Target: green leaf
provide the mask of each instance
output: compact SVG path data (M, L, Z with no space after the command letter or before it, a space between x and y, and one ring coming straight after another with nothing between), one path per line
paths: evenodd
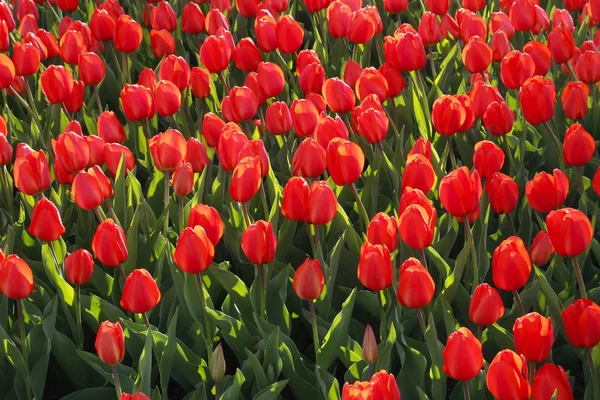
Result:
M275 377L278 377L283 367L279 352L280 336L280 332L277 327L271 334L268 339L266 345L265 354L263 364L263 368L265 371L270 364L275 370Z
M323 342L317 353L317 363L322 370L327 370L336 358L341 344L345 342L347 335L348 328L351 319L357 292L356 287L351 293L343 304L342 309L333 320L331 327L323 340Z
M115 388L99 387L95 388L88 388L80 390L63 397L61 400L91 400L89 399L98 400L115 400Z
M241 279L231 272L218 266L218 268L212 267L207 270L207 274L210 278L218 283L228 293L239 310L245 322L252 321L253 309L250 300L249 292L247 287Z
M152 336L151 334L146 337L145 345L139 359L138 370L138 375L134 385L134 392L142 392L146 394L146 395L150 395L151 391L151 384L152 362Z
M235 400L241 397L241 388L244 382L245 382L245 378L240 369L237 369L234 378L232 385L224 391L219 400Z
M176 331L179 312L177 308L171 319L167 333L167 342L161 355L160 361L161 383L162 390L166 395L170 378L176 349L177 349L177 342Z
M280 394L287 385L289 380L285 379L287 380L280 381L272 384L259 392L254 396L254 400L277 400Z

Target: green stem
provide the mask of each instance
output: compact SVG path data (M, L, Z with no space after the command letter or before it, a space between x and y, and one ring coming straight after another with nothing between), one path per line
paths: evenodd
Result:
M428 48L428 54L431 68L432 74L433 77L437 76L437 70L436 72L435 62L433 56L432 48L430 45Z
M117 365L112 365L112 372L114 381L114 385L116 390L118 400L119 399L120 399L122 395L122 391L118 374Z
M63 270L59 262L53 247L52 243L48 242L48 247L50 251L52 257L54 261L58 272L61 277L64 276Z
M385 318L385 313L383 305L382 296L384 296L384 294L383 289L376 294L376 295L378 303L381 323L381 341L385 341L386 340L388 335L387 328L387 324Z
M420 253L422 263L424 267L428 270L428 265L426 257L425 249L422 249Z
M76 313L77 335L77 345L78 349L83 349L83 334L81 300L81 285L76 284L75 298L76 306Z
M562 151L562 146L558 138L553 131L547 120L543 124L546 129L548 134L552 140L556 148L559 164L559 168L563 171L565 170L564 161Z
M122 68L123 76L124 74L125 83L127 83L131 82L130 72L128 62L129 62L128 55L127 53L123 52L121 54Z
M244 220L245 227L244 231L245 230L251 225L251 221L248 214L247 207L246 203L241 203Z
M425 334L426 328L426 326L423 313L421 308L417 308L416 311L417 316L419 323L420 326L423 333L424 334Z
M500 139L502 139L502 143L504 148L504 150L507 156L509 164L509 173L512 177L513 173L513 163L514 165L513 158L512 153L511 153L508 141L507 135L505 135Z
M310 225L306 222L305 221L305 226L308 238L309 238L310 245L312 250L313 257L314 259L318 259L319 258L318 253L316 248L314 239L312 235Z
M27 399L33 399L31 390L30 377L30 372L28 360L28 349L26 336L25 325L23 310L23 305L24 299L19 299L21 300L16 300L17 310L17 315L19 322L20 335L23 359L24 361L27 374L25 385L27 394Z
M260 189L261 195L261 199L263 210L265 220L268 221L269 219L269 209L267 201L266 193L264 188L264 184L261 184Z
M521 314L525 315L526 313L518 291L516 291L516 290L512 292L516 303L518 307Z
M206 300L203 285L201 272L200 274L196 274L196 279L197 285L199 289L201 300L201 304L203 309L205 326L205 334L207 353L207 358L212 354L212 350L211 339L208 334L209 332L209 321L207 312L208 306Z
M123 270L121 265L120 264L117 268L119 272L121 278L124 284L127 278Z
M471 248L471 256L473 268L473 279L472 290L473 292L479 283L479 270L477 256L473 236L472 236L470 224L468 220L468 215L464 217L464 222L465 232L467 236L467 239Z
M469 381L463 381L463 382L464 400L470 400L470 394L469 385Z
M170 186L170 171L165 171L164 174L164 209L166 213L163 224L163 236L166 238L168 234L169 222L169 208Z
M448 136L447 142L448 150L449 155L451 160L451 163L453 170L456 170L458 167L456 159L454 152L452 148L452 136Z
M593 387L593 392L594 396L591 397L595 398L599 398L600 394L600 387L598 381L598 377L596 367L594 363L592 352L592 348L587 348L585 349L587 358L590 368L591 376Z
M320 235L320 231L319 226L314 226L315 230L315 247L316 245L319 261L320 261L322 270L324 270L325 264L326 266L325 262L324 253L323 255L321 240Z
M321 346L318 334L317 323L315 309L314 305L314 301L310 300L309 304L311 315L311 321L314 347L315 351L315 374L317 381L317 386L321 392L322 383L319 369L317 360L318 356L318 351Z
M512 230L512 234L515 235L517 235L517 233L515 225L511 215L509 214L511 213L507 213L506 216L510 224Z
M98 109L101 114L103 113L103 110L101 100L99 94L98 85L94 85L93 89L94 93L94 97L95 97Z
M266 309L266 291L267 289L265 281L264 268L263 264L257 265L258 271L260 295L260 314L263 319L267 320Z
M370 220L363 202L362 201L360 197L356 188L355 183L352 183L350 186L355 199L357 202L360 214L362 219L363 219L364 225L365 231L370 221Z
M536 361L530 361L528 362L529 366L528 365L529 372L529 382L532 386L536 373Z
M580 288L581 296L581 297L586 298L587 298L587 293L582 275L581 269L577 257L573 257L573 263L576 275L577 280Z
M105 203L108 208L109 212L109 213L116 224L122 227L122 225L119 220L116 214L110 201L108 201Z
M184 220L184 211L183 200L183 196L182 196L180 197L179 198L179 224L180 230L179 228L180 234L185 229Z

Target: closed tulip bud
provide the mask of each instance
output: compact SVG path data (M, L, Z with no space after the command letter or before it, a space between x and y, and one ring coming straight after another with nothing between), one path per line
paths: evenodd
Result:
M211 358L209 368L210 374L212 379L216 382L220 381L224 377L226 370L226 365L221 343L219 343L213 352Z
M0 3L0 20L4 20L6 23L9 31L13 31L15 28L15 20L13 14L13 8L10 3L5 2L1 2L3 3Z
M315 225L324 225L332 221L336 214L338 205L336 195L326 181L316 181L312 183L307 201L307 205L305 214L306 222Z
M251 38L247 37L240 40L237 45L233 54L233 59L237 68L243 71L248 72L256 71L259 65L262 61L262 56L258 49Z
M103 80L106 70L104 62L97 54L92 52L82 51L78 60L78 68L82 81L87 85L97 85Z
M277 246L277 237L275 236L271 222L267 222L260 220L248 227L242 235L242 250L250 262L251 263L256 265L269 264L274 260Z
M367 8L361 8L353 13L349 24L347 37L350 42L357 44L363 44L371 40L376 33L377 27L372 15Z
M74 201L82 210L93 210L100 206L104 200L102 189L98 180L95 176L81 170L75 177L72 184L71 193Z
M105 142L110 143L124 143L126 139L126 135L125 131L123 127L119 121L115 113L111 111L105 111L98 117L97 124L97 133Z
M352 20L353 12L349 6L341 1L332 1L327 8L328 32L334 38L343 38L347 36L350 25L350 21Z
M395 251L398 245L398 230L396 220L385 213L381 212L373 217L367 228L367 236L368 242L377 245L385 245L390 252Z
M29 43L16 42L14 46L12 60L15 70L16 75L23 76L27 76L35 74L38 70L40 65L41 59L40 53L33 44Z
M500 171L504 163L505 154L497 145L490 141L485 140L476 143L473 159L474 168L479 172L481 176L489 180L493 174Z
M376 69L372 67L370 67L361 71L360 75L356 82L356 92L359 99L363 100L368 96L372 94L376 95L382 103L387 99L388 84L384 76Z
M170 129L162 133L160 133L150 139L148 144L156 167L159 171L173 171L186 156L187 146L187 142L181 133L174 129Z
M531 246L530 251L530 256L533 263L539 266L547 264L554 251L550 237L548 233L544 231L539 231L536 235Z
M90 28L92 36L97 40L101 41L105 41L112 40L114 37L116 29L116 15L112 15L108 10L99 8L95 8L93 12L92 16L90 20Z
M516 0L511 6L509 14L512 24L516 30L523 32L531 30L535 26L537 21L536 14L535 6L534 2L527 0Z
M579 82L568 82L561 95L561 102L566 116L572 120L583 119L585 118L588 112L587 104L589 95L589 88L585 83L577 81Z
M51 65L41 73L41 77L40 79L43 93L44 93L50 103L55 104L61 103L69 97L73 89L73 79L69 70L62 66Z
M13 149L8 140L6 136L0 131L0 166L5 165L11 164L12 162Z
M344 66L343 75L343 80L350 88L355 88L358 79L362 73L363 69L359 64L352 60L348 60Z
M199 139L193 138L188 139L186 147L186 154L183 161L189 163L194 173L201 173L204 169L210 162L210 160L208 157L207 151L204 145Z
M527 182L525 188L527 200L533 209L541 213L547 213L555 209L563 204L569 191L569 181L567 176L559 169L555 169L552 175L545 172L541 172L535 175L532 181Z
M153 92L146 87L139 85L132 85L126 84L120 93L121 102L125 116L129 121L136 121L144 119L149 119L153 117L155 113L155 100Z
M65 266L66 279L72 284L78 285L82 285L88 282L92 275L94 268L93 257L91 253L84 249L78 249L65 258L64 262Z
M325 72L323 66L318 62L314 62L305 67L300 74L298 78L298 82L301 90L305 93L315 92L317 93L321 93L323 85L325 81Z
M159 59L172 54L176 53L176 45L173 37L168 30L156 30L152 29L150 33L150 37L151 47L153 53L155 57Z
M161 299L161 293L155 281L150 273L144 269L135 269L126 279L123 289L120 304L123 309L133 313L146 313L155 307Z
M383 112L374 108L370 108L360 114L358 118L358 128L360 133L371 143L378 143L384 140L387 134L389 124L389 120L386 114Z
M383 290L392 284L392 269L390 251L385 245L373 244L368 242L364 242L361 247L360 252L360 257L358 267L358 279L367 289L375 291Z
M578 123L572 124L565 133L563 147L563 157L566 164L573 166L582 166L588 163L592 158L596 149L594 138Z
M150 15L150 22L151 26L154 30L158 30L175 31L177 24L177 17L173 9L170 4L165 1L161 1L158 5L153 8Z
M240 131L230 129L228 130L224 130L219 140L217 153L219 157L219 162L222 168L226 171L233 171L239 160L239 154L243 148L249 141L246 135Z
M212 8L206 15L205 22L206 31L207 31L209 35L217 35L219 31L229 31L229 23L223 12L216 8ZM233 46L231 48L233 51Z
M476 377L479 373L483 365L483 361L482 346L480 342L467 327L462 327L449 335L444 352L444 371L450 378L461 381L467 381Z
M498 214L510 214L516 207L519 195L518 186L516 182L510 177L499 172L495 172L488 180L486 184L486 190L488 194L491 208Z
M226 124L220 117L212 113L208 112L209 113L204 114L202 125L202 136L206 141L209 146L215 148L218 146L221 133Z
M301 177L292 177L284 187L283 198L281 208L282 214L288 219L295 221L304 221L306 212L309 194L311 189L305 179Z
M351 111L355 104L355 95L351 88L343 81L338 78L333 78L325 81L323 85L322 92L326 103L333 112L342 113Z
M327 148L327 164L332 180L339 186L355 183L362 173L365 159L363 151L357 144L341 138L334 138L329 144Z
M56 158L56 162L66 173L71 173L79 171L85 168L89 161L89 147L84 137L79 135L74 132L64 132L57 137L57 140L52 139L51 144Z
M389 58L386 51L386 57L387 61L397 65L401 72L419 70L425 67L427 60L425 53L424 46L420 36L416 33L410 32L395 36L397 37L391 40L389 46Z
M66 63L72 65L77 65L80 54L84 51L88 50L85 39L84 35L80 32L76 30L70 29L60 38L60 47L59 54L62 60Z
M386 80L388 84L388 88L387 95L388 98L393 98L399 95L403 90L406 86L406 82L399 71L390 64L386 62L379 68L379 72L383 75Z
M12 254L5 257L0 264L0 291L7 297L11 299L18 300L26 298L34 291L34 283L32 270L27 263L16 255Z
M422 39L424 46L428 46L438 44L441 38L440 30L436 15L430 12L425 12L422 16L420 23L419 22L418 32Z
M113 189L112 184L109 178L105 175L100 166L96 165L88 169L87 173L95 177L99 182L104 200L112 197L114 193Z
M464 217L475 212L479 207L479 202L482 191L481 182L479 174L475 169L472 174L468 168L464 166L451 172L441 180L439 189L441 202L444 208L452 215L456 217Z
M105 145L105 161L111 175L114 177L116 176L119 165L122 158L124 159L124 163L125 173L134 169L135 163L135 158L130 150L126 147L120 144L114 143L110 143Z
M363 359L369 364L373 364L377 361L378 355L377 341L373 330L369 324L367 325L363 339L362 347L362 351Z
M536 23L532 29L531 27L531 32L535 35L539 34L543 31L548 31L550 27L550 24L548 16L545 10L536 4L535 7L536 19Z
M530 124L535 125L548 121L553 117L556 98L555 87L551 79L545 79L540 76L535 76L525 81L519 91L519 98L524 117Z
M590 299L582 298L575 301L562 312L562 320L569 343L576 348L580 348L585 347L590 349L596 346L600 341L600 307Z
M124 15L119 17L116 24L114 42L115 49L124 53L132 53L136 51L140 45L143 38L142 29L138 22L137 22L128 15Z
M191 71L189 66L184 58L173 55L169 55L161 64L159 74L159 79L171 82L181 91L185 90L189 86Z
M431 245L434 237L437 216L437 212L433 206L428 201L422 203L410 204L403 210L398 219L398 228L403 241L411 248L417 250L422 250Z
M276 135L281 135L287 133L291 129L292 125L292 119L289 108L285 102L274 102L267 107L265 120L265 124L267 129L271 134Z
M260 188L262 182L261 175L261 167L259 157L253 157L249 156L241 159L238 163L233 171L229 192L232 200L242 203L250 201Z
M312 63L316 63L321 64L319 57L314 50L303 50L298 53L296 60L296 72L299 76L305 68Z
M496 398L500 400L526 400L530 398L531 388L527 379L528 375L528 371L526 361L523 357L510 350L501 350L494 358L489 366L486 377L486 385L491 394Z
M290 106L290 112L294 130L298 136L302 138L308 136L312 135L319 118L319 113L315 105L311 101L304 99L295 99Z
M125 340L123 330L119 322L114 323L114 324L109 321L105 321L101 323L96 336L95 346L98 356L105 364L112 365L118 364L124 359L125 345Z
M10 86L14 81L16 76L15 67L12 61L9 57L4 54L0 54L0 89L4 89ZM43 86L43 80L42 83Z
M116 225L112 219L107 218L98 226L94 235L92 242L92 249L96 257L100 262L109 267L117 267L127 259L128 253L124 231L119 225Z
M398 288L397 295L400 304L406 307L413 308L421 308L430 303L434 295L435 289L435 284L430 274L417 259L411 257L404 262L400 267Z
M555 392L557 400L573 400L574 398L569 380L563 368L550 363L546 363L536 373L533 383L532 395L534 400L547 400L552 398Z
M319 261L307 258L302 265L299 266L294 275L292 285L293 283L293 289L297 296L304 300L312 301L316 299L321 295L324 285L324 278Z
M164 117L174 115L178 111L181 106L181 93L175 84L165 80L158 81L155 97L157 112Z
M508 40L511 40L514 35L515 30L512 24L508 15L503 12L492 12L489 23L489 28L490 32L496 32L499 30L505 33Z
M472 295L469 307L469 316L472 322L478 325L485 326L495 324L504 314L504 306L501 298L497 290L488 285L486 282L478 285Z
M236 86L232 88L229 94L231 105L231 109L234 118L233 122L239 122L252 119L258 110L259 102L257 97L252 90L245 86L241 87Z
M210 95L211 85L211 79L210 72L203 68L199 67L195 67L191 69L190 83L190 87L195 97L200 99L208 97Z
M33 209L30 226L29 226L28 231L31 235L45 242L51 242L59 239L64 234L66 230L62 222L58 208L50 201L44 197L35 204Z
M340 138L348 140L349 136L348 130L345 124L339 116L334 119L328 116L326 117L321 116L320 120L314 128L313 137L325 150L334 138ZM357 106L353 111L357 110Z
M20 155L17 147L17 155L14 166L13 172L15 185L18 190L25 194L33 196L48 189L51 182L50 171L44 151L36 152L32 151L26 154Z
M419 136L413 145L413 146L407 156L409 157L416 154L420 154L427 158L431 163L432 159L432 148L431 143L429 139L425 139Z
M266 98L276 97L284 90L285 82L283 72L277 64L269 62L263 62L259 64L257 71L258 75L258 81L262 92Z
M174 171L171 181L172 181L173 189L176 195L182 197L188 195L193 190L194 178L194 171L191 164L188 162L181 162Z
M488 85L482 81L477 81L473 86L469 94L473 104L474 113L477 118L482 118L486 111L488 106L493 102L500 102L504 101L498 90L495 86Z
M567 62L572 58L575 50L575 46L572 33L567 30L562 25L553 29L548 36L548 49L549 47L553 59L555 63L560 64Z
M402 177L402 191L407 187L413 187L427 193L431 190L435 183L436 178L435 176L435 172L429 160L424 155L416 154L408 157Z
M550 212L546 219L547 228L552 244L558 255L562 257L575 257L583 253L589 246L593 237L594 232L589 219L584 213L578 210L570 208L564 208Z
M492 49L485 41L485 40L478 36L472 36L463 49L462 54L462 61L466 68L471 73L479 73L487 70L492 59Z
M314 178L321 176L327 168L327 161L325 149L319 145L317 141L309 137L303 140L298 147L292 159L293 175Z
M481 16L465 9L462 9L462 14L460 9L456 12L456 17L459 27L460 33L460 37L463 43L467 43L472 37L477 36L483 38L487 37L487 27L485 22Z
M262 52L267 53L271 52L276 49L278 45L277 28L277 23L272 15L268 14L256 19L254 25L258 47Z
M546 318L535 311L517 318L513 326L513 334L517 353L523 355L529 361L534 361L541 362L548 358L551 349L554 342L554 329L551 318Z
M289 54L297 52L302 45L304 37L304 30L291 15L283 15L278 18L276 29L276 33L278 41L278 47L281 52L285 54Z
M500 136L510 132L512 129L514 122L514 113L503 100L500 102L492 102L487 108L483 116L483 120L485 128L490 131L491 134L495 136Z
M234 49L231 45L232 37L230 32L227 31L221 32L217 35L211 35L205 39L200 48L200 59L203 65L212 73L220 73L227 68L232 57Z
M512 236L500 243L493 253L492 264L493 282L499 289L512 292L520 289L528 282L531 272L531 260L523 242L518 236Z
M74 81L73 85L73 89L68 98L63 101L64 106L66 110L70 113L75 113L79 111L83 106L85 86L82 81Z
M212 263L214 256L214 246L201 224L194 227L188 227L183 230L177 243L174 255L175 264L183 271L192 274L199 274L205 271Z
M434 101L431 114L432 122L436 131L442 135L448 136L457 133L465 131L471 127L474 121L475 116L472 101L467 97L461 101L457 96L443 95Z
M511 51L511 47L510 42L505 32L501 30L496 30L493 34L491 39L490 46L492 50L492 62L499 62Z
M205 22L205 17L199 5L193 2L189 2L191 3L187 3L182 12L182 31L185 33L195 35L200 33L204 30Z
M539 42L531 41L526 44L523 48L523 52L528 54L532 56L534 60L536 66L534 74L536 75L545 76L548 72L550 68L551 62L551 52L547 46Z

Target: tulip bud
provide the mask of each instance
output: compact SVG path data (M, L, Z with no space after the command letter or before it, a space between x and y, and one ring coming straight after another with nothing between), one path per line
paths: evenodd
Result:
M312 183L307 201L307 207L305 216L308 223L315 225L323 225L328 223L334 218L337 213L337 209L338 205L336 195L326 181L316 181Z
M402 190L407 187L411 187L419 189L425 193L427 193L431 190L435 183L436 177L433 167L427 158L419 154L415 154L408 157L402 177Z
M109 267L117 267L128 258L128 251L126 245L126 241L124 232L120 226L115 224L113 220L109 218L107 218L98 226L94 235L92 242L92 249L96 257L105 265Z
M560 257L575 257L586 251L590 244L594 235L594 231L588 218L584 213L576 209L568 208L564 208L550 212L545 220L552 245Z
M17 146L17 152L13 170L14 178L14 182L17 189L25 194L33 196L48 189L51 183L50 170L48 166L46 156L43 151L36 152L32 151L26 155L19 156L19 149Z
M211 35L205 39L200 48L200 59L202 63L206 68L206 69L212 73L217 73L221 72L227 68L232 57L234 49L231 45L232 37L230 32L223 32L216 35Z
M539 266L547 264L554 251L550 237L548 233L544 231L539 231L536 235L531 246L530 251L530 256L533 263Z
M387 116L384 112L371 108L358 115L358 128L360 133L366 138L369 143L378 143L384 140L387 134L389 124L389 120Z
M12 59L16 74L20 76L29 76L35 74L38 70L40 65L41 59L39 51L30 43L15 42Z
M287 133L291 128L292 124L292 120L289 108L285 102L274 102L267 107L265 121L264 121L267 129L271 134L276 135L281 135Z
M189 34L196 35L200 33L204 30L205 22L205 17L199 5L193 2L189 2L191 3L187 3L182 12L182 32Z
M144 119L149 119L153 117L155 113L155 101L154 94L146 87L139 85L131 85L127 84L120 93L121 102L123 107L124 114L129 121L136 121Z
M516 236L512 236L500 243L493 253L492 264L493 282L499 289L512 292L518 290L524 286L529 279L531 272L531 261L522 239Z
M553 117L556 98L555 88L552 80L544 78L540 76L535 76L525 81L519 91L519 98L524 117L530 124L535 125L542 123L549 120Z
M478 325L484 326L491 325L498 321L504 314L504 305L498 291L486 283L482 283L477 286L472 295L469 307L469 316L472 322Z
M105 364L112 365L118 364L124 359L125 345L125 340L122 328L118 321L114 324L109 321L105 321L101 323L96 337L95 346L98 356Z
M563 156L564 160L567 165L576 166L580 167L588 163L592 158L596 149L596 145L594 139L578 122L569 127L565 133L563 147Z
M193 93L195 97L200 98L205 98L210 95L211 87L211 76L209 71L204 68L197 67L193 67L191 71L190 78L190 86ZM195 4L193 3L187 3L190 4Z
M155 95L156 107L159 114L164 117L174 115L180 108L182 99L181 93L174 83L168 81L162 80L158 82Z
M159 72L159 79L168 81L172 83L181 91L185 90L189 86L191 71L187 62L181 57L173 55L169 55L161 64Z
M326 152L324 148L320 146L318 142L312 138L307 137L299 145L292 159L293 175L298 176L302 176L310 178L315 178L321 176L327 168L327 163Z
M461 327L449 336L444 351L444 371L450 378L461 381L467 381L473 379L480 372L483 365L483 361L482 346L480 342L467 327Z
M500 399L526 400L530 398L531 390L530 385L527 379L528 370L525 358L510 350L501 350L494 358L489 366L486 377L486 384L488 389L493 396Z
M143 39L142 29L138 22L137 22L128 15L122 15L117 21L115 30L114 43L115 49L124 53L132 53L136 51L140 45Z
M210 367L209 367L211 378L216 382L220 381L223 377L225 375L226 369L225 359L223 353L222 345L220 342L213 352L210 362Z
M262 183L260 161L258 157L253 157L249 156L240 160L233 171L229 192L232 200L242 203L245 203L251 200L254 195L258 192Z
M274 260L277 246L277 238L273 231L272 223L259 220L248 227L242 235L242 250L250 262L255 265L269 264Z
M29 297L29 295L34 291L34 285L33 274L28 264L16 255L12 254L3 258L0 264L0 290L7 298L18 300Z
M311 101L304 99L295 99L290 106L290 112L293 124L294 131L301 138L312 135L319 119L319 113L315 105Z
M226 171L233 171L238 163L239 161L239 154L243 148L249 141L246 135L238 130L228 129L222 131L221 137L218 143L218 149L217 151L221 167Z
M473 158L474 167L484 178L489 179L495 173L500 171L503 165L505 156L503 151L498 146L492 142L486 140L476 143Z
M343 81L338 78L332 78L325 81L323 85L322 92L326 103L333 112L342 113L351 111L355 104L355 95L351 88Z
M276 29L276 34L278 41L278 47L281 52L285 54L289 54L297 52L302 45L304 37L304 31L295 19L290 15L283 15L278 18Z
M328 167L332 180L339 186L341 186L354 183L361 176L364 165L364 154L361 148L357 144L341 138L334 138L329 144L327 148L327 161Z
M456 217L464 217L475 212L479 207L479 200L481 196L481 183L479 173L475 169L472 174L468 168L464 166L451 172L443 178L440 183L439 190L441 203L450 214Z
M397 295L400 304L406 307L413 308L421 308L430 303L435 293L435 284L430 274L417 259L411 257L404 262L400 267L398 288Z
M513 333L516 350L518 354L524 355L527 360L540 362L546 360L550 353L554 340L554 329L551 318L545 318L535 311L517 318L513 326Z
M550 212L563 204L568 193L569 187L569 181L566 175L560 169L555 169L552 175L545 172L541 172L534 176L533 180L526 183L526 196L529 203L533 209L539 212L544 213Z
M383 290L392 284L392 269L390 251L385 245L375 245L368 242L364 242L361 247L360 252L360 258L358 266L358 278L363 285L370 290L376 291Z
M74 201L82 210L93 210L100 206L104 200L102 189L98 180L94 175L89 174L84 171L80 171L75 177L72 184L71 194Z
M500 136L510 132L513 126L515 117L513 112L504 101L500 102L494 102L489 105L483 115L483 120L485 128L490 131L491 134L495 136Z
M331 141L335 138L340 138L345 140L349 140L349 135L348 130L345 124L339 116L334 119L328 116L323 118L322 115L319 121L314 128L313 137L319 144L322 148L326 149Z
M475 117L474 108L473 110L472 102L468 96L462 98L459 96L443 95L434 101L431 114L432 122L436 131L442 135L448 136L468 130L473 124Z
M466 68L471 73L479 73L487 70L492 59L492 49L485 41L485 40L478 36L472 36L463 49L462 54L462 61Z
M315 300L321 295L324 285L324 278L319 261L307 258L301 266L299 266L294 275L292 284L294 291L301 299L311 301Z
M65 258L64 262L66 275L67 280L72 284L82 285L88 282L92 275L94 268L93 257L91 253L84 249L78 249Z
M129 171L133 170L135 163L135 158L129 148L117 143L108 143L105 147L104 155L106 164L111 175L114 177L116 176L119 165L122 159L124 159L125 174Z
M426 198L424 204L409 204L402 212L398 220L398 228L403 241L411 248L417 250L422 250L431 245L434 236L437 216L437 211Z
M518 186L516 182L510 177L499 172L495 172L489 179L486 184L486 190L488 194L491 208L498 214L510 214L516 207L519 195Z
M31 235L45 242L51 242L59 239L66 230L62 222L58 208L50 201L44 197L37 202L33 209L30 226L29 226L28 231Z
M287 183L284 188L281 209L283 215L287 218L294 221L304 221L310 189L309 185L303 177L292 177Z
M69 70L62 66L51 65L42 72L40 79L42 90L50 103L55 104L61 103L69 97L73 89L73 79Z
M378 355L377 341L373 330L369 324L367 325L363 339L362 348L363 359L369 364L373 364L377 361Z
M385 245L389 250L391 252L395 251L398 245L398 231L396 221L386 213L380 212L373 217L367 228L367 238L369 243Z
M120 304L123 309L133 313L145 313L154 308L161 298L161 293L155 281L149 272L144 269L136 269L127 277L123 289Z
M587 106L589 94L589 89L587 85L582 82L568 82L561 95L561 102L566 116L573 120L584 119L588 112L588 108Z
M175 262L184 272L192 274L198 274L204 272L212 263L214 256L214 247L207 235L204 229L201 225L197 225L193 228L189 227L184 229L177 243L174 255Z

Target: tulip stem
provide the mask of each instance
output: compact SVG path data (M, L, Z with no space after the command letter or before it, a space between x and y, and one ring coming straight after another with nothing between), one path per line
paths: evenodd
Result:
M421 259L422 262L424 267L428 270L428 265L426 257L425 249L423 248L420 253Z
M483 332L484 330L484 326L482 325L478 325L477 333L477 337L480 342L482 339Z
M515 225L513 220L510 214L511 213L506 213L506 216L510 224L512 231L513 235L517 235L517 233Z
M458 168L456 159L452 146L452 136L448 136L447 143L448 151L451 161L452 169L454 170Z
M464 397L465 400L470 400L470 393L469 386L469 382L470 381L467 380L463 381L463 385Z
M223 74L223 72L219 72L218 75L221 82L223 86L224 90L224 94L226 95L229 93L230 89L228 84L227 83Z
M516 303L518 307L521 314L525 315L526 313L518 291L516 291L516 290L512 292Z
M509 146L507 135L505 135L501 138L504 149L504 150L507 156L509 164L509 174L513 175L513 163L514 165L512 153Z
M178 131L181 131L181 129L177 121L175 114L174 114L170 116L172 117L171 118L175 127Z
M105 203L107 206L112 219L116 222L116 224L122 227L123 227L116 214L111 203L108 201Z
M103 211L100 207L97 207L93 209L93 211L99 223L102 223L106 218L106 216Z
M159 373L160 371L160 356L158 352L158 348L156 344L156 342L153 335L153 330L148 318L147 313L142 313L143 317L147 330L147 334L150 335L153 349L155 356L157 362L159 366Z
M585 350L586 352L587 358L590 368L591 376L593 387L593 394L594 394L593 398L599 398L600 394L600 387L598 381L597 371L594 362L592 353L592 349L588 347L587 346Z
M580 197L583 198L585 194L583 179L583 167L581 166L577 166L577 172L578 182Z
M310 245L312 250L313 256L314 259L318 259L318 253L316 248L314 239L312 235L310 225L306 222L305 221L305 226L308 238L309 238Z
M204 316L204 321L205 325L204 330L206 343L207 353L208 358L212 353L212 348L211 339L208 334L209 330L210 330L209 325L209 320L207 311L208 307L206 300L205 295L202 279L202 273L196 274L196 279L197 285L199 289Z
M93 86L94 96L96 100L98 109L100 113L103 113L103 110L101 100L99 94L98 85L95 85Z
M573 257L573 263L576 275L577 280L580 288L581 296L581 297L586 298L587 298L587 293L582 275L581 269L578 260L577 256Z
M169 225L169 208L170 186L170 171L164 171L164 205L165 215L163 225L163 234L165 238L167 237Z
M264 187L264 182L261 186L260 190L261 192L261 199L264 215L265 220L269 221L269 209L266 194Z
M30 382L30 372L28 360L28 349L26 336L25 325L23 310L23 299L16 299L17 311L17 317L19 321L19 325L22 351L23 358L27 374L26 380L25 384L27 393L27 400L32 399L31 387Z
M428 48L428 54L431 68L432 74L433 77L437 76L437 72L436 70L435 63L433 55L432 47L430 45Z
M533 386L533 382L536 374L536 361L529 361L528 364L529 376L528 378L531 385Z
M117 365L112 365L112 371L114 382L115 390L116 388L117 398L119 399L121 398L122 392L117 367Z
M364 225L365 231L368 225L370 220L363 202L362 201L360 197L356 188L355 183L351 183L351 189L356 201L357 201L359 211L364 223Z
M265 280L264 267L262 263L257 266L257 271L259 279L260 299L260 314L263 319L267 320L266 309L266 293L267 289Z
M385 291L381 290L377 293L376 293L379 309L381 324L381 341L385 341L387 338L388 334L387 330L387 326L385 318L385 313L383 305L382 296L384 296L384 292Z
M123 279L123 284L124 284L127 278L123 270L121 265L120 265L116 268L118 268L122 281Z
M316 315L314 304L314 300L309 300L309 304L311 315L311 321L313 338L315 353L315 374L319 391L321 391L322 385L320 373L317 358L318 360L318 352L321 346L318 334Z
M251 225L251 221L248 214L247 207L246 203L244 202L245 203L241 203L243 216L244 220L245 228L246 229Z
M319 226L315 225L314 227L315 231L315 245L317 249L318 256L319 262L320 260L322 270L323 270L326 264L325 265L325 260L324 255L322 249L321 241L320 239Z
M552 140L556 148L559 164L559 168L564 171L565 167L564 165L564 161L562 151L562 146L558 138L554 133L548 121L543 122L543 124L546 129L548 134Z
M472 290L473 292L479 283L479 270L477 256L473 236L472 236L470 224L468 220L468 216L464 216L464 222L465 232L467 236L467 241L471 248L471 256L473 268L473 279Z
M77 284L76 283L75 287L76 317L77 331L77 347L82 350L83 347L83 333L82 320L81 297L81 285Z
M57 270L61 276L62 277L64 276L63 271L61 267L53 247L52 243L48 242L48 247L50 251L52 257L55 263Z
M425 334L426 328L426 326L423 313L421 308L417 308L416 311L417 316L419 323L420 326L423 333L424 334Z
M179 199L179 219L180 233L183 232L184 228L185 228L184 219L184 213L183 196L180 196Z
M128 63L129 65L128 53L122 52L121 55L122 67L122 71L126 80L125 84L126 83L130 83L131 81L129 66Z

